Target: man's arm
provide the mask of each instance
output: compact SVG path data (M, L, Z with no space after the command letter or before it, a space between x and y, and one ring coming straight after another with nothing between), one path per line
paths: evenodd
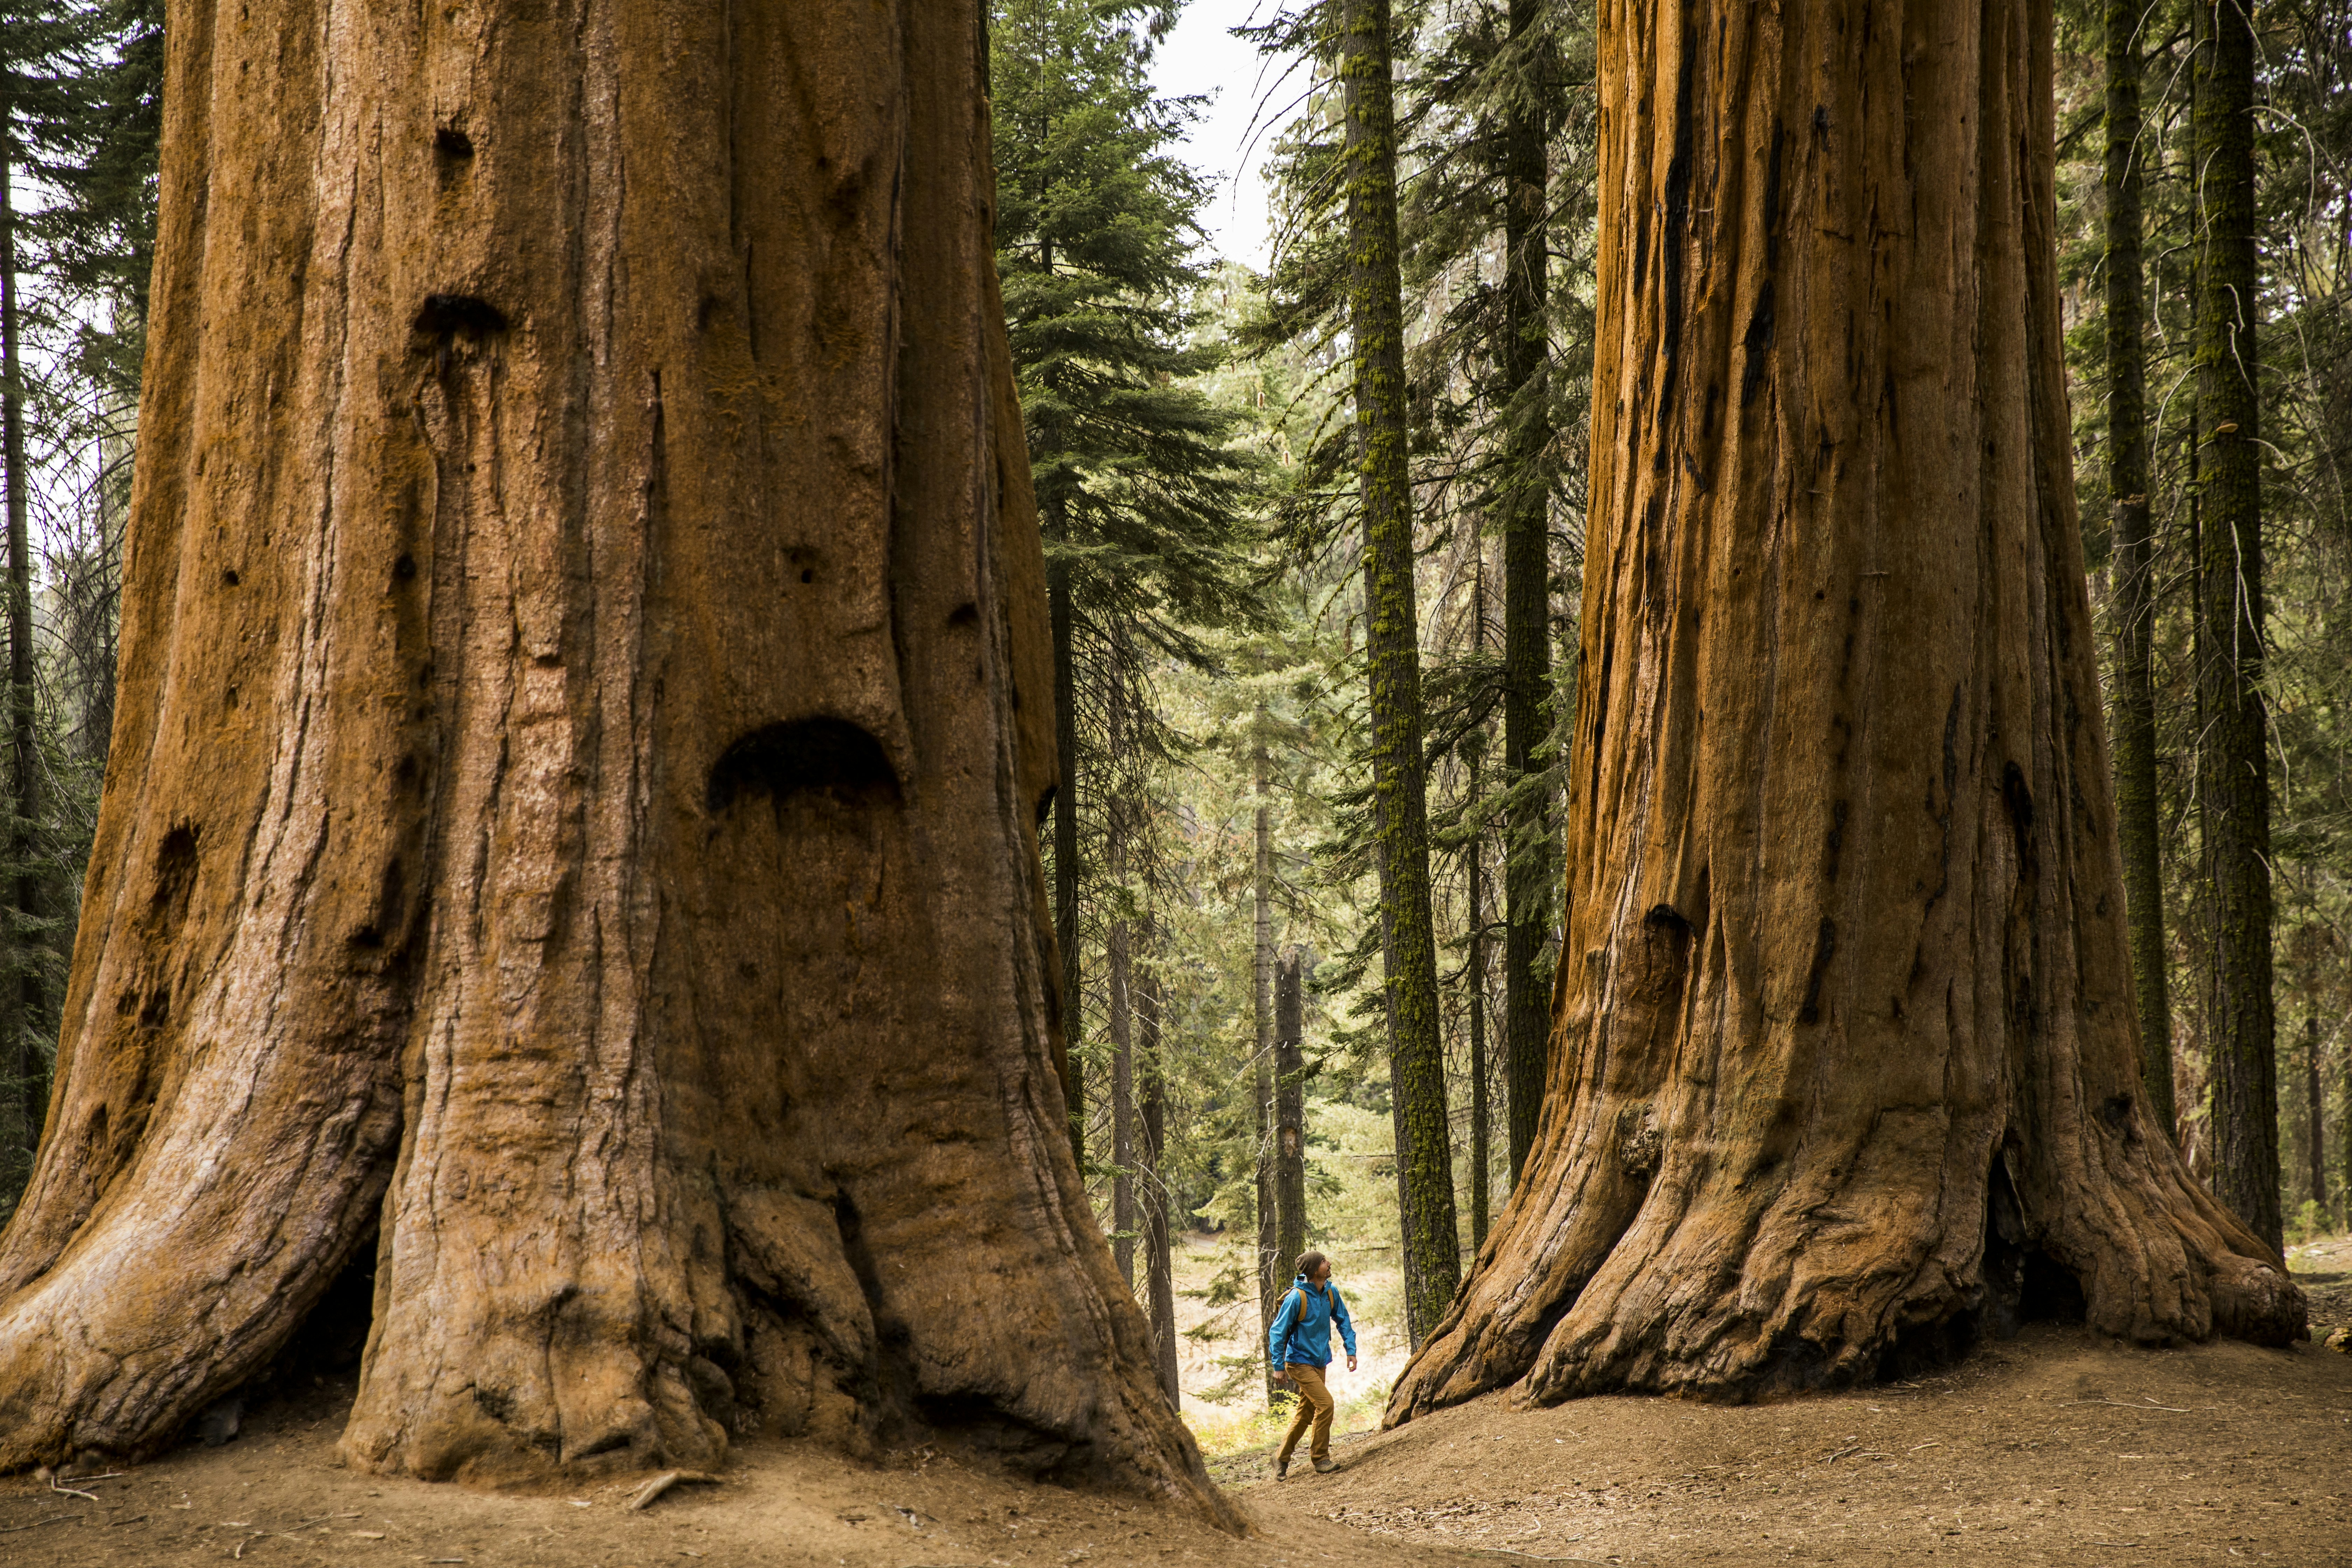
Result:
M1343 1298L1335 1285L1331 1290L1334 1305L1334 1317L1339 1328L1347 1355L1352 1359L1358 1354L1358 1348L1351 1320Z

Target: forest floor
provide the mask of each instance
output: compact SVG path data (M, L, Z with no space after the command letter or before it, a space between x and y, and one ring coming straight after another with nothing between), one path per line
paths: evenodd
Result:
M676 1487L642 1512L628 1510L629 1481L548 1495L493 1494L358 1474L341 1468L333 1450L352 1386L334 1380L247 1412L241 1436L218 1448L189 1447L120 1476L79 1483L94 1503L23 1476L0 1481L0 1562L16 1568L112 1568L228 1560L271 1568L406 1568L416 1563L498 1568L649 1568L652 1563L911 1568L1183 1563L1452 1568L1533 1561L1635 1563L2165 1563L2344 1564L2352 1555L2352 1359L2307 1343L2281 1352L2231 1343L2146 1352L2070 1328L2038 1324L1936 1376L1848 1393L1741 1408L1620 1396L1522 1413L1492 1397L1381 1434L1355 1432L1338 1443L1339 1473L1268 1480L1263 1449L1223 1456L1212 1465L1258 1525L1257 1539L1235 1542L1164 1508L1005 1477L944 1447L861 1464L798 1444L750 1444L732 1456L720 1485ZM2315 1338L2352 1319L2352 1240L2295 1256L2315 1296Z

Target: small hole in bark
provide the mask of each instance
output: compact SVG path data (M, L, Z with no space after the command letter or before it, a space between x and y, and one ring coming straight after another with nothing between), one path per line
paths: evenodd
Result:
M392 568L392 575L394 581L404 583L411 581L415 577L417 569L414 558L410 554L403 553L396 558Z
M354 930L347 939L349 945L354 948L368 950L380 949L383 945L383 935L374 924L364 924Z
M151 901L160 910L175 904L184 909L186 895L193 883L197 867L197 835L192 826L184 825L169 830L158 848L156 863L156 886Z
M800 574L800 582L804 584L813 584L815 578L814 569L803 569Z
M719 813L747 795L764 795L778 802L799 793L824 792L844 802L898 799L899 786L896 773L879 742L860 726L832 717L819 717L763 727L736 741L720 757L711 771L706 795L708 810Z
M151 994L141 1011L139 1021L142 1027L162 1028L168 1023L170 1009L169 993L167 988L159 988Z
M239 574L235 569L226 569L221 575L221 580L224 585L229 587L236 587L239 585L240 580Z
M436 130L435 136L436 153L446 160L469 160L475 156L475 148L467 133L455 127L444 127Z
M2105 1099L2100 1109L2101 1119L2111 1131L2119 1133L2126 1132L2132 1125L2133 1100L2129 1094L2120 1093Z
M507 331L509 324L508 317L494 305L475 296L449 293L436 293L425 298L414 321L412 329L418 333L438 337L460 334L478 338Z
M949 618L949 625L958 626L972 625L978 621L979 614L976 605L967 602L957 608Z

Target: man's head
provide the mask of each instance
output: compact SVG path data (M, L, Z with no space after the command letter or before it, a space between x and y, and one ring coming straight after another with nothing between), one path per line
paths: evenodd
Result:
M1318 1251L1310 1251L1301 1254L1297 1261L1297 1272L1312 1284L1320 1285L1328 1280L1331 1269L1328 1258Z

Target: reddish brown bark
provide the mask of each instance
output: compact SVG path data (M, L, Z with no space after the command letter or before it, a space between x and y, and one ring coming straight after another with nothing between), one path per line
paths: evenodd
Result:
M271 1356L358 1246L377 1248L373 1323L345 1454L383 1471L473 1478L712 1462L739 1432L809 1432L854 1447L948 1426L1026 1467L1187 1497L1232 1522L1155 1382L1148 1329L1113 1268L1072 1158L1055 1068L1052 949L1034 826L1054 774L1044 572L993 280L978 16L971 5L688 6L655 0L569 0L540 13L355 12L293 0L234 10L190 0L173 10L162 245L128 574L121 705L47 1134L31 1194L0 1248L0 1464L151 1449Z
M2303 1333L2304 1304L2273 1255L2197 1184L2142 1102L2116 823L2070 470L2053 247L2050 13L2043 0L1759 7L1605 0L1601 16L1602 244L1586 599L1568 858L1570 900L1544 1121L1528 1167L1465 1286L1393 1394L1390 1422L1512 1383L1538 1402L1617 1387L1746 1395L1864 1378L2076 1291L2094 1327L2148 1343L2227 1332L2273 1343Z

